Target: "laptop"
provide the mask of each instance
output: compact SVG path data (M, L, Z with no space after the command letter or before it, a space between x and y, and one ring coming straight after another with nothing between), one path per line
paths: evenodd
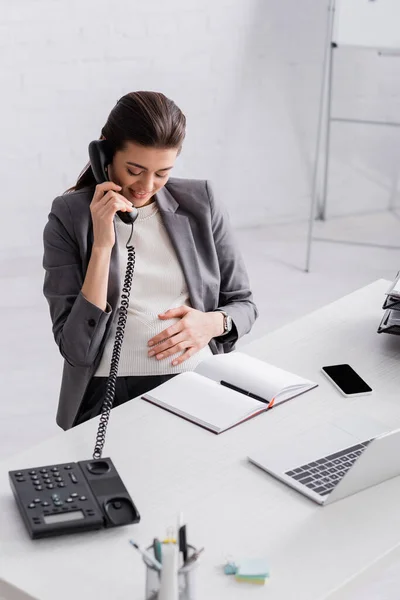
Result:
M400 429L389 431L387 426L379 422L361 416L354 416L343 420L329 423L316 430L308 431L284 446L267 451L255 452L248 457L249 461L289 486L321 505L326 505L392 478L400 474Z

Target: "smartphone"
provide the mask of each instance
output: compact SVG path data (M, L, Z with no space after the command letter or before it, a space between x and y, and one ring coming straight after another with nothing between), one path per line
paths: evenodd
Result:
M101 183L108 181L108 177L106 167L111 161L110 151L108 143L106 140L94 140L89 145L89 157L93 173L97 183ZM119 211L116 213L122 221L128 224L132 224L138 215L137 209L134 206L132 212L125 212Z
M340 364L336 365L326 366L322 367L322 371L333 384L344 396L348 397L371 394L372 393L372 389L356 372L349 364Z

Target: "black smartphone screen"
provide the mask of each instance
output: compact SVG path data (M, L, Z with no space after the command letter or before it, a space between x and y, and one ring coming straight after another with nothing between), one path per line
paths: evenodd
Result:
M365 393L373 391L372 389L352 368L349 364L339 364L341 365L324 366L322 369L344 393L348 395Z

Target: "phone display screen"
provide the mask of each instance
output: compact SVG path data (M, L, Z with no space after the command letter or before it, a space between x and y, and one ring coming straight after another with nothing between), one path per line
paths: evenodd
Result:
M71 521L78 519L84 519L85 517L83 511L80 510L68 512L49 515L44 515L43 518L45 524L49 524L60 523Z
M367 393L372 392L372 388L354 371L350 365L346 364L339 364L341 365L324 366L322 369L335 384L347 395Z

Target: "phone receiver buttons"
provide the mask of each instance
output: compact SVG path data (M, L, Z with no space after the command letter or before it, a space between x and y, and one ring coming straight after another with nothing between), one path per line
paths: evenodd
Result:
M134 506L131 501L125 498L112 498L104 503L104 508L107 516L111 524L117 526L135 522L138 518L138 514Z
M69 475L70 478L72 483L77 485L78 481L74 473L72 472L70 472Z

